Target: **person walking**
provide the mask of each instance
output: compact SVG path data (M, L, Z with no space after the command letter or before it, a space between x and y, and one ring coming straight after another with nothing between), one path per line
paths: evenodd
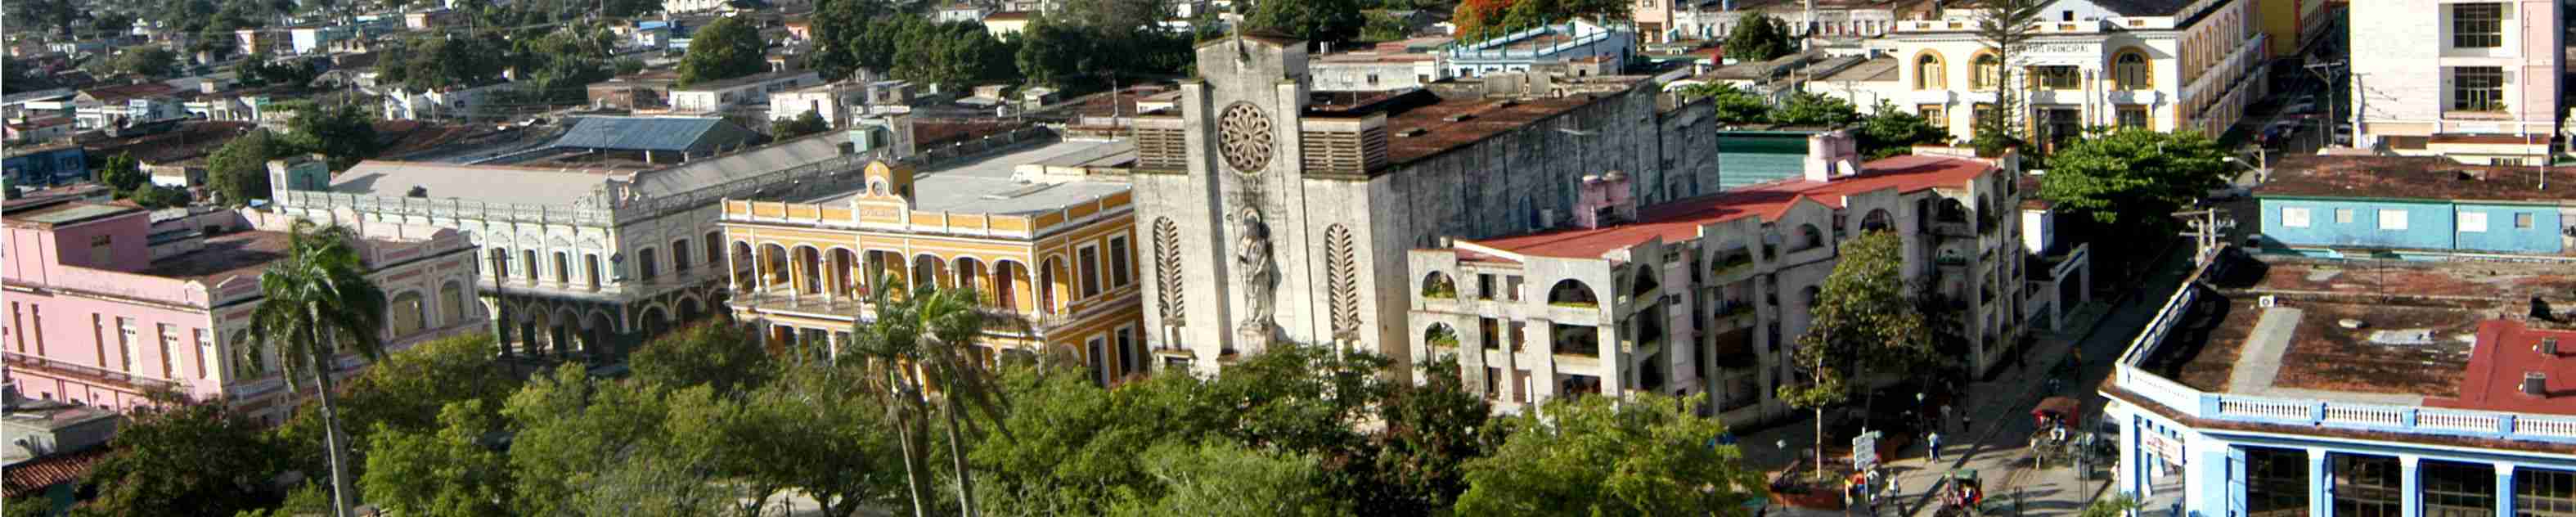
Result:
M1927 434L1926 439L1929 458L1931 462L1937 462L1941 461L1941 435L1936 431Z
M1944 427L1955 424L1955 418L1952 406L1945 402L1939 409L1941 416L1941 423Z

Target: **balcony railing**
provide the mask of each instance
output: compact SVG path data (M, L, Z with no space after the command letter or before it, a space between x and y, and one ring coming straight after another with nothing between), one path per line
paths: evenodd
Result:
M7 352L5 356L8 364L15 368L28 368L81 377L92 380L115 384L121 384L139 389L158 388L175 388L179 385L171 381L133 376L126 373L13 352Z

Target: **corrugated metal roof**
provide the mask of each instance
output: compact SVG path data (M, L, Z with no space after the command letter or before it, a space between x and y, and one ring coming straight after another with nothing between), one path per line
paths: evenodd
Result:
M554 142L553 147L665 151L708 151L723 147L732 147L756 141L759 136L745 128L714 118L606 117L579 117L564 135Z

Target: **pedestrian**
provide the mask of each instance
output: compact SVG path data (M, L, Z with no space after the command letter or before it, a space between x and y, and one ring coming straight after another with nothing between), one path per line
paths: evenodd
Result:
M1972 415L1963 413L1961 416L1961 429L1963 432L1972 429L1973 421Z
M1936 432L1927 433L1926 442L1927 440L1928 451L1930 461L1935 462L1941 461L1941 436Z
M1945 403L1939 408L1941 416L1941 422L1945 425L1951 424L1954 420L1953 409L1949 404Z

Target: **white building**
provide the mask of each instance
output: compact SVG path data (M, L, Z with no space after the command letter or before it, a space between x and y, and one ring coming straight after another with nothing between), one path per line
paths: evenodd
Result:
M1641 37L1650 44L1690 40L1721 40L1727 37L1748 13L1774 18L1790 28L1791 35L1835 39L1876 37L1889 33L1898 19L1915 17L1934 11L1936 2L1921 0L1817 0L1811 4L1793 0L1644 0L1631 9L1631 16Z
M343 42L353 39L357 34L356 28L347 26L308 26L289 29L292 51L297 54L308 54L328 52L335 48L344 48Z
M388 120L429 120L478 116L497 116L493 113L476 111L476 107L484 104L484 98L494 92L512 87L511 83L504 82L489 85L439 90L422 90L416 91L398 87L389 90L383 95L382 118Z
M2351 51L2351 115L2358 123L2354 145L2402 155L2444 155L2468 163L2532 163L2544 155L2561 111L2564 35L2562 4L2556 0L2482 1L2376 0L2353 3L2350 9Z
M817 72L810 70L792 70L783 72L773 72L672 88L669 101L672 111L678 113L704 113L724 111L738 106L755 105L768 105L773 93L823 84Z
M2194 130L2216 137L2238 121L2246 104L2264 91L2263 75L2254 71L2266 56L2268 40L2253 21L2252 0L2133 0L2114 1L2060 0L2050 3L2038 35L2008 64L1999 63L1991 47L1974 34L1980 15L1973 9L1950 9L1936 19L1899 21L1890 35L1864 42L1875 57L1872 61L1810 83L1809 90L1847 99L1866 111L1882 101L1918 113L1963 140L1973 137L1977 114L1991 108L2000 87L2018 87L2024 106L2011 116L2033 142L2078 137L2084 127L2131 126L2163 131ZM2012 85L2002 82L2000 65L2013 66Z
M1561 64L1589 60L1601 60L1623 65L1636 54L1636 33L1624 26L1604 26L1576 19L1560 25L1548 25L1479 40L1462 37L1461 44L1441 49L1440 54L1452 77L1481 77L1487 74L1505 72L1529 72L1535 66Z

